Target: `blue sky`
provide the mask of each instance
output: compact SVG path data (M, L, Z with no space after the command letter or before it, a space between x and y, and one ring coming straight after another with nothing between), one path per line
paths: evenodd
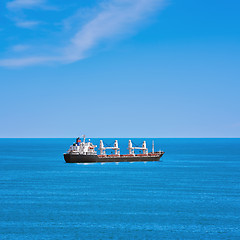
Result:
M89 1L23 0L13 0L0 2L0 79L1 87L0 104L1 108L0 129L0 137L74 137L84 133L90 137L240 137L240 113L239 109L240 97L240 15L240 2L230 1L150 0L121 0Z

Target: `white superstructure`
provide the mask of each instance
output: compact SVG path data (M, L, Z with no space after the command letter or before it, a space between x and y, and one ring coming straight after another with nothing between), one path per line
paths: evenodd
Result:
M85 141L85 137L84 135L83 142L78 138L75 143L72 144L67 152L68 153L74 154L87 155L97 155L97 151L96 153L95 149L97 146L92 144L89 138L89 142L87 142Z

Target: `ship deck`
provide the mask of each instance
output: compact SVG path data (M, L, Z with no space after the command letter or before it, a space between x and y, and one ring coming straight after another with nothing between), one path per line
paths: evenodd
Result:
M127 158L132 157L130 158L139 157L158 157L158 156L163 154L165 152L157 152L159 153L155 153L141 154L130 154L118 155L114 154L106 155L96 155L100 158Z

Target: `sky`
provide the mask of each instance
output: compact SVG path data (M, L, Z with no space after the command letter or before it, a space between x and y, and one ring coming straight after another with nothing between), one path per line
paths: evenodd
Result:
M0 138L49 137L75 137L84 134L90 137L174 137L178 138L193 137L240 137L240 14L240 2L235 0L231 1L203 0L87 0L69 1L46 0L13 0L0 2L0 84L1 88L0 101Z

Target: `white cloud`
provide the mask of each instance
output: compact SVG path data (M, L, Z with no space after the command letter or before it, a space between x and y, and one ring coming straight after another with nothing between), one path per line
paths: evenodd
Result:
M13 45L12 50L15 52L22 52L27 50L31 47L29 45L19 44L14 46Z
M42 0L15 0L7 3L7 8L9 9L13 9L28 8L32 8L40 5L44 3L46 1Z
M160 0L117 0L109 4L100 12L96 15L94 19L84 25L82 29L79 30L71 40L71 44L69 46L66 50L66 56L70 60L75 61L81 59L87 50L88 50L95 46L102 41L123 33L128 32L131 27L141 20L148 14L157 8L161 2L162 3L164 2Z
M33 28L41 23L38 21L29 21L19 20L15 22L16 26L23 28L29 28L29 29Z
M108 40L119 35L128 33L137 24L141 24L142 20L146 18L149 14L158 9L166 2L163 0L111 0L104 4L91 20L84 24L81 28L76 31L75 35L69 38L69 44L61 49L58 56L54 56L30 57L15 59L6 59L0 60L0 65L5 66L22 66L47 63L52 62L68 63L80 60L86 57L86 53L100 43Z
M11 67L17 67L28 66L32 65L41 64L43 63L56 61L59 59L48 57L28 57L24 58L18 58L6 59L0 60L0 66Z
M9 17L10 20L14 21L16 26L19 27L24 28L28 28L30 29L35 27L41 23L39 21L27 20L26 21L25 17L20 10L25 9L31 9L36 8L41 9L48 8L45 4L45 0L15 0L7 3L6 5L9 10L14 12L14 17Z

